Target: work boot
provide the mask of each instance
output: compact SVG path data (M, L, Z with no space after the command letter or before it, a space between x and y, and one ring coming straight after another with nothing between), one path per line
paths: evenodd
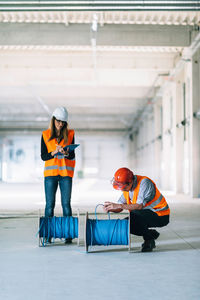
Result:
M66 238L65 240L65 244L71 244L72 242L72 238Z
M153 239L155 240L159 237L160 233L153 229L149 229L149 231L151 234ZM142 245L143 248L144 244L144 242Z
M142 248L141 252L150 252L156 247L155 242L155 240L153 239L149 240L145 240L143 244L142 243Z

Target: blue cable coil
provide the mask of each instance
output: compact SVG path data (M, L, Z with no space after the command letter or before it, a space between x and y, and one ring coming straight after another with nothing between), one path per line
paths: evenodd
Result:
M128 245L129 243L129 220L127 219L110 219L110 215L108 213L109 219L107 220L98 220L97 217L96 212L96 208L95 210L96 220L94 219L88 219L87 221L86 232L86 243L88 246L103 245L107 246L110 245Z
M73 239L78 237L78 218L76 218L71 216L69 217L40 217L39 232L39 237L42 238L48 238L46 239L53 238L61 238L59 239L65 238L65 239L69 238Z

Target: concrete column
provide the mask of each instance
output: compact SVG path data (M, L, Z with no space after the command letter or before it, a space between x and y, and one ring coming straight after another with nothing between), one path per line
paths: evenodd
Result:
M137 138L136 133L131 133L130 135L129 133L128 140L129 147L128 150L129 150L128 153L128 166L134 171L136 169L137 165Z
M200 199L200 120L194 117L192 117L195 112L200 111L200 48L194 55L192 58L192 85L191 83L192 89L192 109L191 116L192 120L191 125L191 131L192 149L192 153L191 157L192 161L191 174L192 179L191 182L191 193L192 197L196 198L199 197Z
M0 181L2 181L2 170L3 156L3 139L0 135Z
M171 148L172 146L171 153L171 160L172 158L171 165L171 174L173 174L171 181L172 190L175 192L176 190L176 179L177 181L176 174L176 86L175 82L172 82L171 85L170 105L171 106L170 111L170 115L171 123L170 121L171 127Z
M149 162L149 170L151 178L155 181L156 178L155 177L156 174L154 166L155 166L155 147L152 141L153 141L155 133L154 130L154 124L155 120L154 119L153 112L151 112L150 119L150 130L148 142L148 146L149 152L151 156Z
M144 173L143 166L144 163L142 159L143 155L144 148L143 150L142 147L144 143L145 138L144 133L144 123L145 122L141 121L139 127L139 131L137 137L137 165L135 171L138 174L142 174Z
M175 147L176 155L175 153L176 159L175 158L176 165L176 169L175 167L176 173L176 193L183 193L183 180L184 160L184 128L180 126L175 128L175 139L176 143ZM181 73L177 75L176 79L175 108L176 119L175 122L176 124L180 124L183 119L183 84L184 80L183 73L182 71Z
M186 194L190 194L191 186L191 178L190 174L191 164L191 158L190 160L191 154L190 156L191 150L191 133L190 135L191 129L190 131L191 124L190 120L191 120L191 90L191 77L192 79L191 70L191 63L187 63L185 67L185 76L183 90L183 98L185 105L184 111L183 112L185 123L183 130L183 140L184 138L183 147L184 154L183 169L183 192Z
M171 190L172 188L170 185L170 180L173 175L171 171L171 164L172 160L171 155L171 141L170 128L171 126L170 121L171 117L170 113L170 100L171 98L169 85L165 90L163 94L163 99L162 103L163 109L163 131L162 138L163 136L162 162L162 187L166 190Z
M175 83L171 82L167 84L163 93L163 138L162 161L163 169L162 176L163 188L172 191L176 191L176 178L175 165L176 157L174 137L175 133L176 124L176 120L174 112L174 107L176 103L176 97L174 96L174 92L176 89Z
M155 162L154 169L155 167L155 181L158 187L162 186L161 185L161 158L162 144L161 135L162 137L161 126L161 99L157 101L154 106L154 121L155 119L154 126L154 144Z

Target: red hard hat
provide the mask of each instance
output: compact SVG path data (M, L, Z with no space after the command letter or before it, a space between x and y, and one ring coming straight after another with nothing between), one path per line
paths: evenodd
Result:
M118 190L122 190L129 184L133 181L133 179L134 175L132 171L127 168L120 168L115 172L114 177L112 181L113 187L114 188Z

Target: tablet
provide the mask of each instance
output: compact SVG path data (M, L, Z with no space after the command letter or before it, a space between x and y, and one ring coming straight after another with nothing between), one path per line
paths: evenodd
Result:
M66 151L68 149L70 153L72 151L80 145L81 144L72 144L65 146L63 149Z

